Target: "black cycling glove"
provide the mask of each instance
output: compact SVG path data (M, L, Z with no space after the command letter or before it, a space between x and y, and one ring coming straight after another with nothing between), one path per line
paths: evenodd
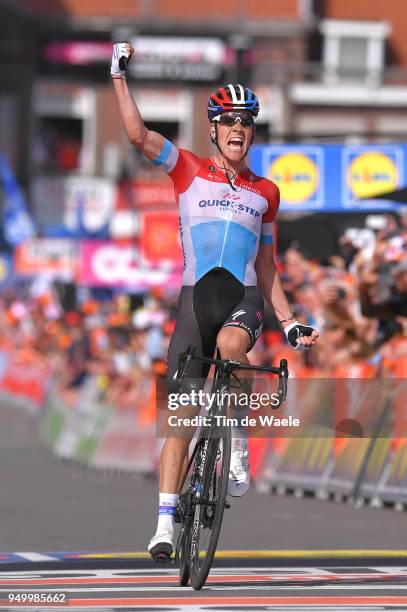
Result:
M296 350L309 350L310 346L304 346L296 342L297 339L304 336L311 336L314 329L310 326L304 325L298 322L299 321L295 321L283 329L289 344Z

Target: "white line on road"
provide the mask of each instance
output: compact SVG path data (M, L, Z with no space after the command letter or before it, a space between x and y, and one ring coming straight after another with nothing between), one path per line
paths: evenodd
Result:
M23 558L30 561L55 561L55 558L53 557L38 553L30 552L15 552L14 554Z

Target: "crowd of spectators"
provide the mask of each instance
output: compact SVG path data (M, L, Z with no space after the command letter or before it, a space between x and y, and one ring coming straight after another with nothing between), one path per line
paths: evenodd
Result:
M291 370L295 370L298 376L322 376L364 378L388 377L407 378L407 215L401 216L398 220L389 215L383 228L376 232L367 229L358 232L348 231L339 240L339 254L331 257L325 265L309 260L298 250L290 249L285 253L282 264L282 277L284 287L299 319L319 329L322 334L318 343L309 353L289 353L283 349L291 363ZM273 359L282 352L272 340L268 344L269 358Z
M287 250L279 262L282 281L298 320L318 328L321 335L318 343L309 353L289 349L271 311L266 309L264 332L249 356L253 363L276 363L282 357L288 357L291 375L297 377L375 378L380 377L407 378L407 215L397 220L389 216L384 227L379 231L357 236L347 233L340 238L340 252L323 264L309 259L295 246ZM133 309L129 295L117 295L108 300L82 299L74 310L64 310L56 290L50 285L42 284L42 290L34 281L17 290L9 289L2 292L0 303L0 352L10 354L21 363L41 363L52 373L67 404L75 404L82 388L91 380L94 385L94 391L103 401L129 409L147 397L153 377L165 375L167 346L175 325L177 295L167 293L163 287L147 293L139 307Z

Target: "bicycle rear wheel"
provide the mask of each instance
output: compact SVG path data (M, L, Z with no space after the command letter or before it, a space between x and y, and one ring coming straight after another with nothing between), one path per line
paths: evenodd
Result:
M195 501L189 540L189 569L191 583L194 589L201 589L205 582L211 568L220 532L226 500L230 464L231 444L231 432L229 427L222 427L219 431L219 436L206 439L206 455L200 458L204 467L200 471L200 476L195 483Z

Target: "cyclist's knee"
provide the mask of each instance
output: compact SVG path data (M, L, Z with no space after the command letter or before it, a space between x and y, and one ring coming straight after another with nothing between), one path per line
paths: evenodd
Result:
M225 327L219 333L217 339L217 345L223 359L229 359L244 360L246 356L246 351L249 340L248 334L245 330L235 327Z

